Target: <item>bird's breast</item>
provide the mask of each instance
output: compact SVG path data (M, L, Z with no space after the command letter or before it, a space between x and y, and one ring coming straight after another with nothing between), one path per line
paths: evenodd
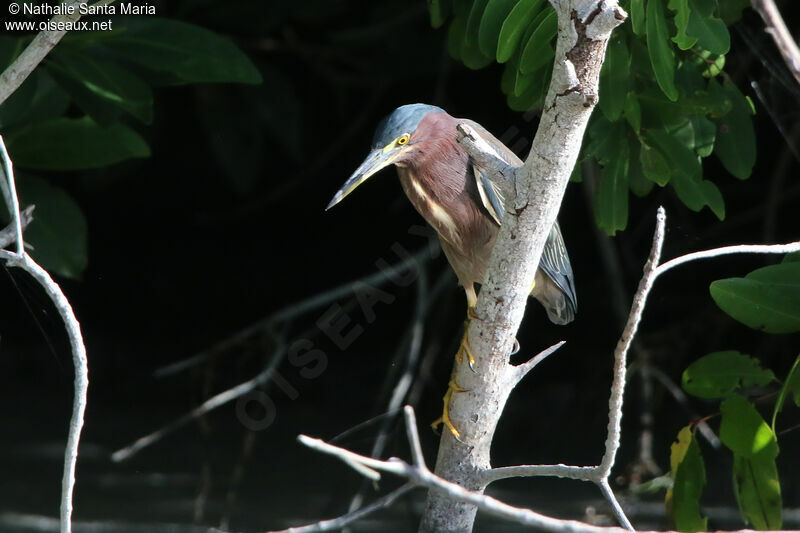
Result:
M414 174L409 167L398 167L401 185L410 201L415 208L437 232L440 237L457 248L461 248L462 242L462 236L458 225L451 214L446 201L436 197Z

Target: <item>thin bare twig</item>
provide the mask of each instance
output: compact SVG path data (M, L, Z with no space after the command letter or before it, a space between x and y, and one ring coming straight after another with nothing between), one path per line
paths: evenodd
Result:
M16 242L17 238L17 226L14 220L7 227L0 230L0 248L4 248L10 244ZM30 205L20 212L20 222L19 226L23 232L33 220L33 212L36 206Z
M413 483L406 483L397 489L378 499L366 506L336 518L327 520L323 520L306 526L294 527L278 531L273 531L268 533L312 533L326 531L338 530L378 510L389 507L399 498L416 487Z
M786 254L800 251L800 241L784 244L760 245L735 245L691 253L673 259L658 266L656 273L656 277L675 267L685 263L702 259L719 257L724 255L744 253L765 254Z
M26 252L22 234L22 217L16 192L12 164L2 137L0 135L0 154L3 164L0 170L0 182L8 184L3 189L7 202L12 208L11 216L15 227L16 253L0 249L0 259L4 259L9 266L15 266L23 269L41 285L53 303L62 319L69 338L73 358L74 372L74 395L65 454L61 494L60 527L61 533L71 533L72 527L71 523L77 456L87 399L88 383L88 365L85 348L79 323L68 300L58 285L43 268L36 263Z
M798 83L800 83L800 50L794 40L773 0L751 0L752 7L756 10L764 21L765 25L765 31L771 35L786 64Z
M437 251L434 244L429 244L411 256L387 268L383 268L371 274L340 285L290 305L254 323L208 349L187 358L157 369L154 373L155 378L163 378L192 368L240 344L246 339L279 323L287 321L322 307L343 297L351 294L360 286L366 285L380 286L393 278L419 266L433 256Z
M644 268L644 273L633 299L633 303L622 335L615 349L614 373L611 396L609 400L609 412L608 433L606 441L604 456L599 467L604 479L607 479L613 466L620 442L623 396L626 379L627 361L627 354L638 328L643 313L647 298L657 275L656 271L659 261L664 239L666 216L663 207L659 207L657 214L656 227L651 248L650 254Z
M131 444L112 453L111 460L115 462L120 462L128 459L143 449L162 439L176 430L217 408L246 394L267 383L282 360L282 356L287 348L282 343L275 351L268 366L261 372L253 378L217 394L205 401L197 407L156 431L139 438Z
M58 43L68 31L64 29L40 31L27 47L17 58L0 76L0 105L13 94L47 55ZM68 5L73 13L55 15L50 21L52 28L68 27L81 18L79 6L88 0L75 0Z

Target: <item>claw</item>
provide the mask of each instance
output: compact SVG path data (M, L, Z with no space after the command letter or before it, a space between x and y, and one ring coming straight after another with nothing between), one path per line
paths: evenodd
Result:
M443 399L444 406L442 416L435 420L431 425L431 426L435 432L439 425L443 424L450 432L457 441L464 443L460 438L460 433L451 421L449 414L449 406L454 392L466 392L467 390L458 385L454 380L450 380L447 391Z
M476 360L469 345L468 334L470 321L469 319L465 321L465 329L463 337L456 356L456 360L458 364L461 364L463 360L463 355L466 354L469 368L473 373L477 373L475 367Z

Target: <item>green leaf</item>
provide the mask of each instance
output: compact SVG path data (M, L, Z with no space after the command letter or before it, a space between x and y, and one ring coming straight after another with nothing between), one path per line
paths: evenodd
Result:
M614 141L609 147L611 151L607 155L607 163L601 170L595 195L594 208L595 219L598 227L611 236L615 235L617 230L624 230L627 224L628 210L628 195L629 183L628 179L629 155L629 144L624 135L613 135Z
M558 22L556 13L554 9L548 5L544 11L545 15L531 35L524 47L520 60L519 70L526 74L535 72L547 64L552 62L554 55L554 51L551 44L556 34Z
M689 4L689 0L669 0L668 5L669 9L676 12L674 20L677 31L676 35L671 40L676 43L681 50L689 50L697 41L697 37L692 37L686 34L686 29L688 25L691 14Z
M520 0L506 18L502 25L497 45L496 56L497 63L503 63L509 60L519 45L521 39L529 24L540 10L545 0Z
M784 256L783 260L781 261L784 263L796 262L800 262L800 252L793 252L795 253L790 253Z
M782 526L782 501L779 477L775 459L766 455L758 455L748 458L734 453L733 473L735 494L739 508L746 522L752 524L754 528L761 530L780 530Z
M501 30L504 22L516 4L518 0L489 0L484 12L480 25L478 33L478 41L480 49L484 55L491 57L496 57L496 53Z
M446 20L451 10L451 0L427 0L428 8L430 19L430 23L433 28L438 28L442 26Z
M623 112L628 91L631 67L631 58L626 44L623 39L616 38L609 42L606 53L606 58L603 64L599 80L599 106L604 115L611 121L617 121Z
M79 206L63 189L55 187L38 177L23 175L18 181L19 192L22 206L35 204L34 220L25 231L25 240L34 247L30 254L47 270L63 277L79 279L88 264L87 223Z
M716 135L716 125L708 119L702 116L694 115L690 119L694 134L694 149L700 157L708 157L713 151Z
M465 36L465 41L476 46L476 47L480 53L480 49L478 46L478 35L479 29L488 0L473 0L467 21ZM492 57L491 53L486 55Z
M5 131L10 126L24 123L31 124L60 116L65 113L70 103L68 95L57 85L49 74L43 69L36 69L28 78L17 91L12 94L0 107L0 125Z
M759 413L747 399L740 395L734 394L722 402L720 407L722 415L719 437L723 444L736 454L746 458L751 458L757 455L763 455L774 459L778 454L778 446L775 434Z
M738 179L747 179L751 174L756 158L756 140L751 115L751 107L746 99L734 84L726 80L721 88L716 81L711 80L708 87L713 96L719 96L730 102L731 107L729 112L722 117L715 120L718 130L714 152L728 171Z
M682 375L682 386L686 392L694 396L707 399L724 398L740 387L764 386L774 380L775 376L771 370L762 368L759 361L754 358L736 351L723 351L708 354L689 365Z
M673 480L673 487L668 490L665 501L667 508L674 519L676 527L679 531L693 533L707 530L707 519L701 516L699 501L706 482L706 474L704 464L697 441L692 432L691 426L686 426L680 430L677 441L671 445L671 454L670 458L671 470L670 474Z
M745 8L750 7L750 0L719 0L718 2L720 18L729 26L735 23L741 18L742 12Z
M25 168L51 170L77 170L104 167L127 159L147 157L151 154L146 143L137 133L123 124L117 123L107 127L101 127L87 116L80 119L60 118L36 124L30 124L8 135L7 142L12 160L19 166Z
M641 107L635 93L630 92L625 96L624 107L624 114L626 120L634 131L634 132L638 133L641 128L642 114Z
M501 77L501 89L504 94L509 95L514 93L516 79L518 72L518 63L520 54L519 49L512 59L505 63L503 69L503 73Z
M671 169L666 159L660 151L655 147L642 144L640 151L640 157L643 173L646 178L662 187L668 183L671 175Z
M638 197L645 197L651 192L654 187L654 182L645 177L642 168L640 159L637 155L636 149L639 145L638 141L634 139L631 142L631 155L628 172L630 190Z
M773 265L753 271L744 278L731 278L714 281L710 286L711 296L722 310L736 320L752 328L770 333L790 333L800 331L800 263L792 262Z
M136 63L146 70L158 73L157 81L167 84L177 84L211 82L230 82L256 84L261 83L261 75L247 56L230 41L204 28L179 21L152 16L116 17L115 28L118 24L125 29L104 43L107 47L120 55L122 59Z
M723 21L713 15L713 6L711 12L700 5L709 0L689 0L692 10L685 30L688 35L696 38L696 45L699 47L712 53L721 55L729 52L730 48L730 36L727 27ZM708 4L715 4L716 0Z
M795 405L800 406L800 356L798 356L795 361L785 380L778 397L773 413L771 428L775 433L777 414L781 412L787 395L792 394Z
M52 57L52 62L48 64L54 76L62 75L61 85L69 92L77 104L98 122L111 122L102 120L107 116L105 111L109 106L120 109L149 124L152 120L153 108L153 98L151 89L144 81L127 70L111 62L96 58L86 54L78 54L68 49L57 48Z
M457 14L449 26L447 40L448 51L451 57L456 60L461 61L462 50L462 46L466 29L466 17Z
M542 108L544 103L545 96L546 96L552 72L552 64L546 67L541 76L534 76L533 81L525 92L519 95L511 94L507 95L507 104L512 110L523 112Z
M725 206L721 193L715 184L701 178L702 169L699 158L694 152L665 131L661 130L650 130L645 134L649 144L656 146L665 157L671 169L670 178L670 183L683 203L693 211L700 211L704 206L708 206L721 221L725 216Z
M646 13L647 46L650 59L657 82L664 94L672 101L676 101L678 97L678 92L674 82L675 72L675 58L670 42L662 0L651 0L647 2Z
M644 0L631 0L630 10L630 14L632 29L635 35L640 36L645 32L645 13Z
M0 126L5 132L8 127L28 120L29 110L36 94L38 78L35 74L38 71L34 71L0 106Z

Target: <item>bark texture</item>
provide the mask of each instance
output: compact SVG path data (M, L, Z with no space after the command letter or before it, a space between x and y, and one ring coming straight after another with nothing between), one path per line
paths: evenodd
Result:
M625 20L626 15L615 0L550 0L558 15L558 36L553 75L539 126L526 164L515 172L515 197L506 200L507 212L492 255L477 307L477 319L472 320L469 330L469 341L477 360L474 373L465 365L457 365L455 379L467 392L453 394L449 415L462 433L460 441L443 430L435 471L437 475L478 493L485 489L483 473L490 468L490 450L496 427L510 393L521 377L508 358L525 309L529 292L549 230L555 221L569 178L577 159L588 120L598 100L598 80L608 40L613 29ZM469 503L457 502L434 490L429 493L426 509L420 527L420 532L471 532L477 508Z

